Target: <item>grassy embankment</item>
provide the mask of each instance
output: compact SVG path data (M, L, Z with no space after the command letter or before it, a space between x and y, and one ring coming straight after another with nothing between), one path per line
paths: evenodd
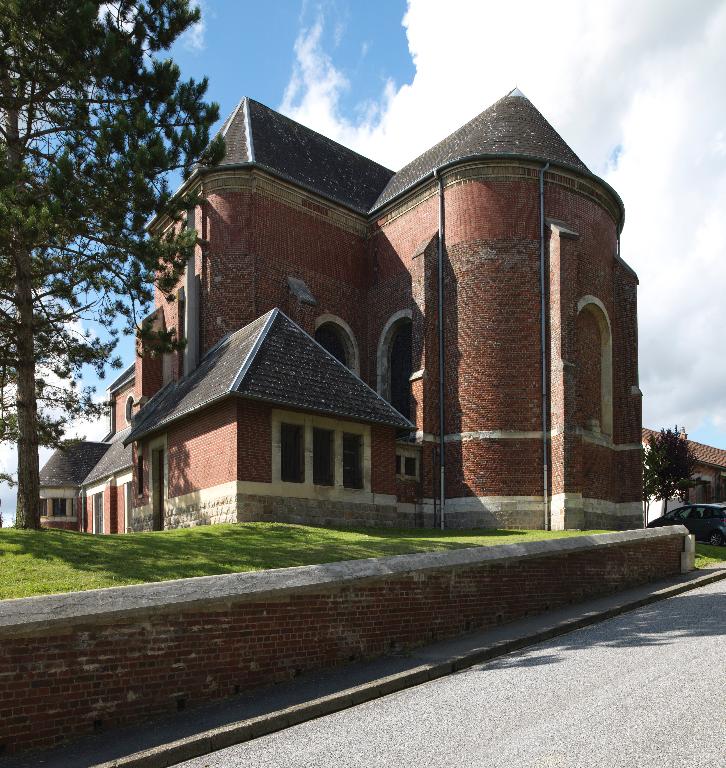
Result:
M95 536L63 531L26 531L11 529L0 530L0 599L90 589L180 578L295 566L399 554L501 544L577 535L579 531L555 532L508 530L474 530L460 531L367 529L363 530L328 529L284 524L251 523L236 525L219 525L150 533L107 536ZM698 566L726 560L726 548L698 545Z

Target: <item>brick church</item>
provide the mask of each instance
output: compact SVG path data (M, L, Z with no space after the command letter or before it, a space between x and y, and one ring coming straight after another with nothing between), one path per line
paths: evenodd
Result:
M637 277L618 252L625 211L617 193L587 168L522 92L516 89L396 173L245 97L221 128L227 152L219 167L197 168L179 191L199 191L203 203L188 212L187 226L196 230L198 245L172 300L157 291L155 311L146 321L188 339L184 352L156 356L144 349L109 389L111 431L104 441L70 444L53 455L41 472L43 524L103 534L235 521L282 521L329 525L418 527L444 527L629 528L641 525L641 395L638 385L637 328ZM161 233L172 223L157 218L150 230Z

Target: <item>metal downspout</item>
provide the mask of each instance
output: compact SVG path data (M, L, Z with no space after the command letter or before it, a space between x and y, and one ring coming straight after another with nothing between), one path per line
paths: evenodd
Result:
M549 470L548 461L548 446L547 435L548 421L547 417L548 411L546 336L545 257L545 223L544 200L544 175L551 163L547 162L539 171L540 238L540 313L541 335L542 411L542 441L543 463L543 501L544 529L548 531L551 527L548 493L548 474Z
M438 334L439 356L439 494L440 516L440 529L445 529L445 417L444 394L445 389L444 308L443 294L444 290L443 267L445 235L445 225L444 192L443 181L438 169L434 169L433 174L438 183L439 199L439 218L437 263L438 279Z

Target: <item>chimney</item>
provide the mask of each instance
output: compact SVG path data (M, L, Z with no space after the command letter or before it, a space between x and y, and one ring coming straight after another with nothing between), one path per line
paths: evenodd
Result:
M185 320L186 346L184 352L184 375L188 375L195 370L198 364L199 350L199 282L197 278L195 268L196 260L194 252L188 259L185 274ZM195 223L196 208L190 208L187 212L187 229L196 230Z
M683 440L687 440L688 436L686 432L684 427L682 426L680 429L679 434L679 438Z

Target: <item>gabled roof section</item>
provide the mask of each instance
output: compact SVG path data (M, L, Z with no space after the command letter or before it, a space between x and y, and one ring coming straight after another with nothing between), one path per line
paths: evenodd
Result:
M393 175L392 171L252 99L244 98L218 132L225 138L226 152L218 168L230 165L253 163L311 191L362 214L367 213Z
M364 422L377 423L409 430L414 426L392 406L283 313L276 309L275 318L259 349L251 359L237 388L237 393L243 396L297 409L317 412Z
M98 481L133 466L132 447L124 445L124 440L132 429L128 427L114 434L109 443L108 450L103 454L98 462L91 470L83 481L83 485Z
M298 410L312 411L342 418L408 429L413 428L410 422L278 309L274 309L223 340L205 356L196 370L187 377L166 386L145 405L135 419L131 431L123 440L127 445L193 412L229 396L240 396Z
M98 463L109 449L111 444L85 441L74 442L67 443L55 450L40 472L40 485L46 487L80 487L88 474Z
M404 167L392 177L371 208L377 209L431 173L434 169L451 162L477 155L521 156L552 163L589 174L589 170L546 119L519 89L515 89L483 112Z
M156 393L133 419L131 431L124 439L126 445L188 414L213 403L231 394L233 384L274 311L272 311L239 330L225 337L206 354L192 373L177 381L169 383Z
M127 368L109 385L108 390L111 393L117 391L135 379L135 361Z

